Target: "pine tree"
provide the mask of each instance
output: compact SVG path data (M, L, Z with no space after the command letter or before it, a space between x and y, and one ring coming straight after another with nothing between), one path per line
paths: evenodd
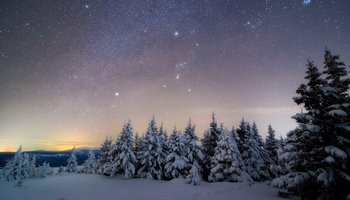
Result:
M36 175L36 155L34 155L31 160L30 163L30 177L35 177Z
M163 124L161 124L161 125L158 132L157 141L157 162L159 163L160 167L160 172L162 176L162 180L165 176L165 169L166 159L169 152L168 141L167 134L163 127Z
M215 115L213 112L212 117L212 121L210 124L209 130L206 131L202 140L201 139L203 150L204 158L204 162L202 168L203 169L202 171L203 177L206 181L210 173L211 159L212 156L214 156L215 150L215 148L217 144L218 138L220 134L220 131L217 125L216 118L215 120Z
M158 129L156 125L155 118L153 117L154 118L150 121L148 129L142 142L141 149L141 150L138 155L138 158L140 166L138 173L140 177L150 179L155 179L159 180L163 179L164 174L162 170L164 166L162 162L158 162L157 158L159 157L158 153L162 153L163 152L158 152L159 148L158 147Z
M138 133L136 133L135 136L135 145L134 150L136 153L140 151L141 149L141 144L142 138L139 137Z
M69 173L73 173L78 171L77 165L78 167L78 165L75 153L75 147L73 147L72 151L67 161L66 171Z
M124 125L122 132L119 138L119 142L118 143L120 147L120 151L116 158L115 157L114 164L118 167L114 167L120 169L124 174L124 178L128 179L133 177L135 176L137 160L133 149L134 145L133 128L131 122L132 121L130 121L125 124ZM112 174L116 174L113 171Z
M44 162L41 166L38 167L38 173L37 171L38 177L43 178L47 176L49 176L53 175L53 169L51 168L49 163Z
M274 180L272 184L279 187L286 188L292 193L308 199L345 199L349 194L348 188L350 188L349 163L349 158L350 130L348 114L349 96L347 92L349 88L349 79L343 63L338 61L339 57L331 55L330 51L326 50L324 58L326 80L322 79L317 67L312 62L308 61L307 68L307 85L303 84L296 90L300 96L293 98L297 104L303 104L306 112L298 113L293 118L298 122L298 128L288 134L285 152L281 157L288 161L287 165L291 168L289 173Z
M244 168L244 164L242 160L241 155L238 149L236 142L229 131L225 130L220 134L219 139L215 148L215 153L211 160L211 172L208 178L209 181L217 182L220 181L239 182L246 181L252 181L249 175L245 172Z
M181 177L185 177L186 173L186 169L188 161L187 157L185 155L185 141L183 136L174 127L174 129L169 139L169 153L167 157L166 158L165 170L165 174L168 179L178 178Z
M247 172L251 177L254 181L263 181L269 179L270 177L266 163L266 161L262 155L262 150L256 137L255 136L254 138L255 134L251 128L250 124L245 122L246 121L242 120L238 130L237 128L238 137L239 135L240 150L245 166L245 168Z
M266 149L269 155L272 160L274 165L276 165L278 161L277 151L278 149L278 141L275 137L275 131L273 130L271 125L269 125L268 128L268 134L265 141L266 145Z
M111 138L107 138L106 136L104 143L101 145L100 150L100 157L98 161L98 165L97 169L99 174L103 174L105 170L107 163L108 165L108 160L110 149L111 151L112 142Z
M103 173L106 175L111 176L113 176L122 171L121 167L118 163L117 165L117 158L121 151L121 138L120 140L121 135L118 136L120 137L118 137L113 145L111 145L106 164L104 165L104 169Z
M84 161L83 165L82 172L88 174L94 174L96 172L97 164L94 152L93 152L91 148L88 154L88 158Z
M14 158L7 162L5 166L2 171L3 178L7 181L16 181L17 186L21 186L22 185L22 181L30 177L30 163L28 155L22 152L22 146L20 146L15 155Z
M186 182L190 184L197 185L199 185L202 179L200 172L201 172L201 163L203 163L204 156L198 144L197 145L198 138L195 134L195 125L192 125L191 120L189 120L189 122L184 132L185 146L185 155L187 158L188 162L187 167L187 171Z

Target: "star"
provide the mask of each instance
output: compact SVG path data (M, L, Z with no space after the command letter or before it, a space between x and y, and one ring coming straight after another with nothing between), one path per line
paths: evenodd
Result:
M175 31L174 34L175 37L178 37L179 36L179 32L177 31Z
M311 0L303 0L303 4L304 6L308 6L311 2Z
M119 93L117 92L116 91L115 96L119 96Z
M85 4L84 6L85 8L89 8L89 5Z
M191 88L188 88L187 91L190 92L191 92Z
M177 74L176 79L177 80L180 78L180 74Z
M168 86L165 84L164 83L163 88L166 88Z

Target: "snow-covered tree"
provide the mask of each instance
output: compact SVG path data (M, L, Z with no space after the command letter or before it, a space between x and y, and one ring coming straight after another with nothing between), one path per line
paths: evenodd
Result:
M185 139L181 133L176 130L176 128L175 127L172 133L169 138L169 153L167 157L166 156L165 172L165 176L169 179L177 178L186 176L186 169L188 161L187 157L185 155Z
M202 172L204 180L205 178L206 180L210 173L211 160L211 157L214 156L215 150L215 148L217 144L218 138L220 134L220 130L218 126L215 118L215 114L213 112L212 117L212 121L208 130L204 133L203 138L201 141L202 143L203 152L204 156L204 163L202 167Z
M128 179L134 177L136 170L137 159L133 149L134 148L134 144L133 129L131 122L130 121L123 125L124 126L119 138L118 139L118 144L120 148L120 152L119 153L112 164L116 166L115 169L119 169L124 173L124 177ZM111 175L113 175L118 172L112 172Z
M35 177L36 175L36 169L37 171L36 166L36 155L33 155L33 156L30 162L30 168L29 166L30 170L30 177Z
M104 142L103 143L100 148L100 157L98 161L98 165L97 170L99 174L103 174L105 170L108 167L106 166L108 163L109 153L111 149L112 143L112 139L107 137L106 137Z
M96 172L97 164L94 152L93 152L91 148L88 154L88 158L84 161L83 165L82 172L88 174L94 174Z
M263 152L258 142L255 134L251 128L249 123L247 123L243 120L242 120L238 130L237 128L238 137L239 135L240 150L245 166L245 168L247 172L251 177L254 181L261 181L269 179L270 177L268 170L268 166L266 165L267 161L265 160L264 159L262 152ZM267 159L269 158L264 158Z
M135 135L135 140L134 144L135 142L134 149L134 150L136 153L140 151L141 149L141 145L142 137L140 138L137 132Z
M2 174L3 178L7 181L16 181L18 186L21 186L23 180L27 179L27 178L31 177L30 170L30 163L28 155L22 152L22 147L21 145L15 154L13 159L9 160L5 166L2 170Z
M73 147L72 151L67 161L66 171L69 173L73 173L78 171L77 165L78 167L78 165L75 153L75 147Z
M160 166L160 170L162 175L162 179L165 178L165 166L168 153L169 153L168 140L167 132L164 130L163 125L162 123L161 125L158 132L157 139L157 155L156 159Z
M120 142L121 142L120 138L121 134L116 140L114 144L110 146L110 151L108 152L108 156L107 161L104 166L103 168L104 168L103 174L111 176L113 176L116 174L121 172L121 170L122 170L120 165L116 163L118 155L119 155L121 151L121 147Z
M211 172L208 178L209 181L216 182L221 181L238 182L247 181L251 182L252 180L244 169L244 164L242 160L241 155L238 149L236 142L229 131L225 130L220 134L219 139L215 148L215 153L211 160Z
M155 179L159 180L163 179L164 175L163 168L164 168L164 164L162 160L160 162L156 159L163 156L159 156L159 154L164 154L164 152L160 152L159 143L158 144L159 138L158 129L156 125L155 118L153 117L154 118L150 121L149 126L143 140L142 141L141 149L139 153L138 154L138 158L140 166L138 173L140 177L150 179Z
M275 137L275 131L273 130L271 125L269 125L268 128L268 133L266 137L265 147L271 159L275 165L277 164L278 160L277 152L278 148L278 141Z
M300 196L306 199L344 199L349 196L350 181L349 164L350 148L350 132L349 107L350 103L348 91L350 80L344 66L344 63L338 61L339 57L331 54L327 49L324 56L325 71L326 79L324 80L315 65L309 61L307 65L307 76L308 84L302 84L297 90L298 97L293 98L295 102L304 106L305 112L299 113L292 117L298 122L298 127L287 135L286 145L284 148L285 152L281 157L289 162L287 163L290 168L290 172L285 175L274 180L271 185L284 188L287 188L289 192Z
M47 176L49 176L53 175L53 169L51 168L49 163L44 162L41 166L38 167L37 174L38 177L43 178Z
M189 122L184 132L185 146L185 155L187 158L188 162L187 167L187 171L186 182L190 184L197 185L199 185L202 179L201 174L201 163L203 163L204 156L201 150L201 149L197 143L198 139L196 135L195 134L195 125L192 125L191 120L189 120Z

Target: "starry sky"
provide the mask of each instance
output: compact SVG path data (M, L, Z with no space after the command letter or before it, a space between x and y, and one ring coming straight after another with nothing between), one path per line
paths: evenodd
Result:
M183 129L190 117L197 127L196 134L201 137L211 120L211 113L215 111L218 121L228 127L237 126L242 117L250 121L256 121L261 134L265 137L268 124L272 124L278 137L283 136L297 125L290 117L301 109L292 100L296 89L304 80L306 59L312 59L321 68L324 49L328 47L348 65L350 61L350 0L250 0L212 1L172 0L166 1L144 0L86 1L0 0L0 151L15 150L21 143L24 150L42 149L51 150L69 149L73 146L98 147L106 136L116 137L120 132L123 123L131 118L136 132L142 135L154 113L158 124L163 123L168 132L176 125L178 129Z

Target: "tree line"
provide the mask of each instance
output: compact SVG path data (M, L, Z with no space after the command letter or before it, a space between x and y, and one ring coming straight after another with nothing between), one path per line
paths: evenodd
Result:
M324 54L323 71L319 72L318 67L311 61L307 62L306 83L299 86L295 92L299 95L292 99L305 109L291 117L296 120L298 126L287 134L287 138L277 140L273 128L269 124L267 137L264 141L258 131L256 122L250 123L243 119L240 123L238 128L227 129L222 124L218 125L214 113L208 129L204 133L203 137L200 142L195 133L195 126L190 120L182 133L175 128L169 136L162 126L158 127L154 118L150 121L147 131L140 137L134 134L131 122L125 123L119 136L114 143L110 138L106 138L100 148L101 154L97 161L92 150L80 171L86 173L96 173L111 176L123 174L125 178L131 178L138 177L159 180L168 180L182 177L190 184L198 185L202 180L212 182L228 181L233 182L246 182L250 183L271 180L271 185L282 189L280 195L286 197L299 196L303 199L350 199L350 104L349 89L350 79L344 63L339 60L339 56L333 55L327 48ZM35 157L30 160L28 155L22 153L20 148L13 159L9 161L2 171L2 176L6 181L21 180L29 177L44 176L51 173L48 163L36 169L35 162ZM68 160L66 168L60 168L60 171L77 172L78 168L73 148L72 154Z

